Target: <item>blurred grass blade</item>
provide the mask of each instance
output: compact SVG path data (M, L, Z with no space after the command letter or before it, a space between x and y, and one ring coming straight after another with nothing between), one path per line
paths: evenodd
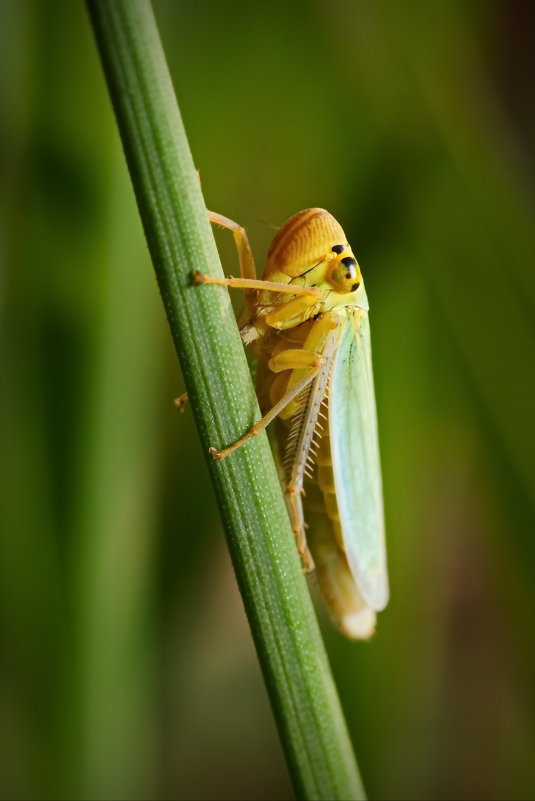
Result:
M152 788L152 754L148 744L153 721L154 686L150 660L154 650L151 642L152 580L154 565L152 537L155 531L159 410L157 389L161 381L162 361L156 354L160 332L157 323L157 299L152 292L140 232L131 233L131 220L135 210L123 165L116 159L107 186L110 224L106 236L101 268L105 274L101 312L93 317L91 378L84 409L83 441L74 526L73 593L76 600L75 651L75 698L72 731L80 756L73 769L86 798L149 798Z
M88 5L114 106L145 231L171 329L204 448L222 446L237 439L260 414L226 290L190 287L193 268L212 274L222 272L198 180L181 121L151 8L147 0L91 0ZM334 684L299 561L266 437L262 436L223 462L209 465L242 595L297 794L304 798L342 799L363 798L363 791Z

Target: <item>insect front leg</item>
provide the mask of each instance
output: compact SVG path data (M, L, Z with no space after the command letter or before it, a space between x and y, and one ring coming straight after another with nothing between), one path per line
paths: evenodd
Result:
M211 223L222 227L232 232L238 254L240 266L240 275L242 279L253 280L256 278L256 271L254 258L245 228L231 219L215 212L208 210L208 216ZM251 312L254 302L255 297L253 289L246 289L245 294L245 303L247 314Z
M211 223L222 227L232 232L239 258L240 266L240 273L243 278L256 278L256 271L254 258L245 228L231 219L218 213L208 210L208 216Z
M227 278L207 275L197 270L193 274L193 281L194 285L201 285L205 284L226 286L230 288L240 288L246 290L261 290L278 294L285 294L305 296L310 299L309 304L314 304L323 297L323 292L317 288L291 284L289 283L280 283L259 279L237 278L231 276Z
M208 216L211 223L218 225L232 232L238 254L240 266L240 278L224 278L205 275L199 271L194 271L193 280L196 285L206 284L225 285L229 287L243 289L245 293L245 306L240 318L240 325L248 319L254 311L257 299L257 290L265 290L280 293L298 294L318 297L320 293L316 290L282 284L256 279L256 271L254 258L245 228L231 219L212 211L208 211Z

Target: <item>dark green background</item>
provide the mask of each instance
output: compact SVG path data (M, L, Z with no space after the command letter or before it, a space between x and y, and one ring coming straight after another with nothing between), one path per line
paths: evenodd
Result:
M366 786L372 799L529 799L535 794L535 625L534 246L532 48L535 5L528 0L420 0L167 3L154 5L207 205L247 225L260 268L275 226L303 207L325 205L342 223L362 266L370 301L393 598L370 644L346 643L324 622L327 644ZM292 794L189 411L178 417L170 400L183 390L83 3L4 0L0 8L1 99L0 342L0 792L4 798L283 799ZM231 240L218 233L226 272L238 271Z

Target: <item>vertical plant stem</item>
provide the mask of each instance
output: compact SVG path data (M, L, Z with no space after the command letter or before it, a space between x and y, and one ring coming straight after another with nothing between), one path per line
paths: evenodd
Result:
M183 127L150 4L145 0L89 0L88 5L111 95L149 248L204 450L211 445L219 448L236 440L260 415L226 288L191 287L191 270L221 275L221 268L195 169ZM266 436L262 435L221 463L208 463L244 603L297 795L309 799L361 799L364 795L339 702L302 571Z

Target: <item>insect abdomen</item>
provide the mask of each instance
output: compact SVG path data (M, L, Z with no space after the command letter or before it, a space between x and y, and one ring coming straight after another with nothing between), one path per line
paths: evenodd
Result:
M306 482L303 502L305 518L308 524L307 533L307 541L315 563L317 581L333 621L347 637L358 639L366 639L374 633L376 616L373 610L368 607L361 595L349 567L345 554L336 498L329 436L326 432L321 441L317 456L317 465L313 480Z

